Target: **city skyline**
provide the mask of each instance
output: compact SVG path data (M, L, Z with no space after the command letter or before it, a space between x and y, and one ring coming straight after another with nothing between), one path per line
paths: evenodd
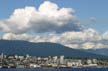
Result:
M65 55L57 56L51 56L43 57L31 56L27 54L26 56L21 56L15 55L7 56L2 53L0 56L0 68L59 68L57 69L62 68L94 68L94 67L96 68L107 67L107 63L104 59L103 61L99 59L96 59L92 58L94 59L84 58L86 59L74 58L76 59L69 57L71 58L67 58L63 56Z

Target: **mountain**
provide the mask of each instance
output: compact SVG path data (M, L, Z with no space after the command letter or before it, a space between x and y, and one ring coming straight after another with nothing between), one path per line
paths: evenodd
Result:
M93 53L98 54L106 56L108 56L108 48L102 48L100 49L92 49L84 50L91 53Z
M108 57L104 56L91 53L87 52L74 49L70 48L67 47L60 44L54 43L44 42L38 43L34 43L25 41L15 40L0 40L0 53L3 53L7 55L13 55L15 54L20 55L24 55L28 54L32 56L57 56L64 55L65 57L80 58L108 58Z

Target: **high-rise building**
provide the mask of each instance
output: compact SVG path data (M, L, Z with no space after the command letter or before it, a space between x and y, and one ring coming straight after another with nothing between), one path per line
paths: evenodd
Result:
M87 62L87 64L92 64L92 63L91 59L88 59Z
M60 56L60 64L64 64L64 56L62 56L64 55Z
M28 53L26 56L26 59L30 58L30 55Z
M58 58L59 57L55 56L53 58L54 63L56 63Z
M18 55L13 56L17 59L19 58Z
M2 53L0 57L1 57L2 60L4 58L4 54Z
M2 63L4 58L4 54L2 53L1 52L0 59L1 64Z

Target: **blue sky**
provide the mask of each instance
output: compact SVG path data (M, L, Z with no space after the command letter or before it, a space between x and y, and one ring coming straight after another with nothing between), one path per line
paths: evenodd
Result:
M50 0L50 1L55 3L59 5L61 7L67 7L72 8L74 9L77 16L81 23L82 24L87 25L85 26L93 28L95 29L101 33L102 33L108 30L108 17L107 12L108 14L108 7L107 9L108 5L108 0ZM5 19L9 17L13 12L15 9L20 8L24 8L26 6L33 6L37 8L40 4L44 2L46 0L0 0L0 19ZM90 21L90 17L92 17L96 18L96 22L95 23Z

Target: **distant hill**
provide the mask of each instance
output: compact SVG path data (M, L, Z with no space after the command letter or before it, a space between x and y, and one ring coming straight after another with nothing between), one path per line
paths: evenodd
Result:
M20 55L24 55L28 54L32 56L57 56L64 55L65 57L78 58L108 58L105 56L99 55L90 53L88 52L78 50L70 48L67 47L56 43L43 42L41 43L34 43L25 41L13 40L0 40L0 53L3 53L7 55L13 55L15 54Z
M93 53L98 54L106 56L108 56L108 48L102 48L100 49L92 49L84 50L91 53Z

